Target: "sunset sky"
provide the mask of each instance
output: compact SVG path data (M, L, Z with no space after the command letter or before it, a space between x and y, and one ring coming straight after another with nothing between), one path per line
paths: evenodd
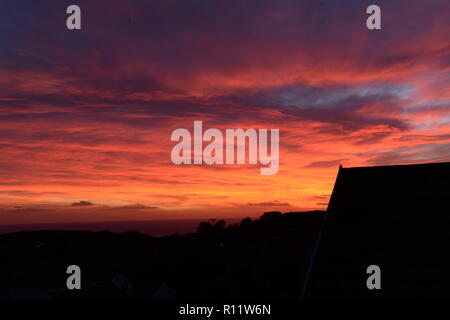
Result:
M326 208L340 163L345 167L450 161L450 2L446 0L393 1L335 0L251 0L71 1L1 0L0 5L0 212L0 224L16 224L53 222L172 219L257 216L268 210L295 211ZM262 176L254 165L176 166L171 162L171 132L177 128L193 129L193 120L202 120L204 128L280 128L280 169L277 175ZM82 12L82 31L69 31L66 27L66 7L72 4L80 5ZM367 30L365 9L372 3L381 6L382 30Z

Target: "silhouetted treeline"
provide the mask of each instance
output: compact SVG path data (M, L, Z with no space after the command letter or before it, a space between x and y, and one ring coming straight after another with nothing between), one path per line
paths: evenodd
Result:
M309 260L324 213L319 211L301 213L291 212L283 214L279 212L266 212L258 219L245 218L238 224L227 226L225 220L200 222L197 232L158 238L133 231L119 234L106 231L96 232L74 231L32 231L0 235L0 297L8 299L89 299L102 298L189 299L215 300L224 298L269 299L297 299L300 292ZM82 271L82 290L66 290L66 268L70 265L79 265Z

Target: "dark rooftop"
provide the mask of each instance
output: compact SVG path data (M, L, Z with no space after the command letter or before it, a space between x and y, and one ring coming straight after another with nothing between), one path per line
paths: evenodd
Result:
M340 168L337 176L312 271L306 297L311 299L318 298L384 299L423 298L449 298L448 288L450 284L450 213L449 206L450 184L450 163L431 163L425 164L352 168ZM366 281L369 276L366 272L367 267L374 264L381 267L382 290L367 290Z

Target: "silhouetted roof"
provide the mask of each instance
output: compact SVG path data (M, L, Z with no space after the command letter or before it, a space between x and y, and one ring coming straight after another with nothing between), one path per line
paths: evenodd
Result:
M432 163L426 164L348 168L340 167L329 204L328 211L307 291L307 298L418 298L449 297L448 288L450 284L450 213L449 206L450 184L450 163ZM366 286L366 268L371 264L380 265L382 277L382 290L368 290Z
M373 213L379 216L390 214L398 214L402 215L411 213L410 210L423 214L422 210L431 210L428 214L434 214L449 213L449 205L448 198L450 194L450 163L432 163L426 164L368 167L344 168L340 167L331 199L328 208L328 212L341 217L362 219L366 214Z

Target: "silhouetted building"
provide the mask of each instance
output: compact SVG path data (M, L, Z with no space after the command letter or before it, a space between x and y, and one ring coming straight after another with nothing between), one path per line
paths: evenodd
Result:
M450 298L450 163L433 163L427 164L353 168L340 168L329 204L327 213L305 295L305 299L357 299ZM370 275L366 272L369 265L378 265L381 269L381 290L368 290L366 281Z

